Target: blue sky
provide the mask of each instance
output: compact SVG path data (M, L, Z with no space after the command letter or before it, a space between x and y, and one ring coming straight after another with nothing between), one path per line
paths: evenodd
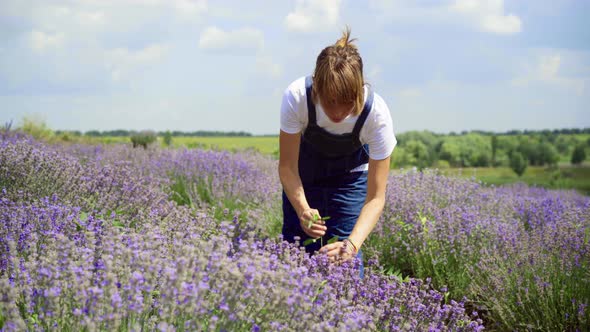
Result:
M312 72L317 54L338 39L345 25L350 25L363 59L366 79L388 104L396 131L427 130L443 133L474 129L500 131L523 129L590 127L590 0L452 0L446 1L418 0L364 1L342 0L249 1L161 0L1 0L0 8L0 121L19 120L26 116L41 118L53 129L79 130L146 129L246 131L256 134L276 134L279 130L279 113L282 92L291 81Z

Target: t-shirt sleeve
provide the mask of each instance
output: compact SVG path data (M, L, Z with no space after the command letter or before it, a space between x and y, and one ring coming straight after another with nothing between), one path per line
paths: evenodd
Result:
M282 102L281 106L280 123L280 129L285 132L289 134L295 134L301 132L303 128L296 109L295 107L296 101L291 90L288 87L283 94Z
M367 120L368 124L366 132L365 131L366 142L369 146L369 157L374 160L383 160L391 155L397 143L393 128L392 118L388 107L383 99L375 94L374 104L372 112L373 113Z

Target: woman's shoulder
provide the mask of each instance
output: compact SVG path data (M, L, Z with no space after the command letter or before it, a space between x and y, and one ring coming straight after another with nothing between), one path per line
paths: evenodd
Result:
M304 76L296 79L289 84L284 92L288 92L294 96L305 96L306 91L305 82L306 77Z
M389 107L385 101L378 93L373 91L373 103L372 107L371 112L369 115L370 117L377 118L389 117L391 116Z
M370 112L361 131L361 135L365 135L369 137L382 134L382 128L392 128L392 119L390 110L387 104L383 98L377 93L373 91L373 104Z
M397 143L393 127L392 117L388 106L384 99L381 96L374 92L373 97L373 106L360 133L361 141L369 144L370 157L376 160L380 160L385 158L390 155Z
M306 96L305 77L300 77L289 84L283 93L283 103L287 103L291 105L295 109L299 110L301 107L295 105L299 105L306 104Z

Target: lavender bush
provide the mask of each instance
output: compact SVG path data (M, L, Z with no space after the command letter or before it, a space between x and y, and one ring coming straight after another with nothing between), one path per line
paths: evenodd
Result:
M379 224L364 246L367 269L364 280L359 280L353 265L331 266L320 256L308 257L300 248L278 241L281 222L280 190L275 161L261 155L180 149L133 149L129 146L48 145L14 134L6 134L0 142L0 321L0 329L71 330L302 330L482 330L480 317L491 330L583 330L590 325L590 221L590 199L570 191L552 191L520 185L491 188L471 180L444 177L434 172L411 172L390 176L387 205Z
M201 210L207 210L218 219L230 215L239 215L242 223L248 223L268 237L275 237L279 234L282 217L280 202L280 185L276 172L276 161L259 154L231 153L223 151L152 149L142 152L124 145L103 147L103 146L72 145L65 148L65 154L75 156L85 165L92 164L96 167L100 168L119 163L123 160L131 165L140 178L156 178L167 187L163 189L171 200L178 204Z
M552 191L520 185L498 188L487 188L474 181L443 177L434 172L410 172L391 177L386 208L381 222L367 244L366 251L373 256L378 255L387 272L424 278L431 277L436 288L448 288L450 298L469 297L468 305L483 312L491 328L527 330L583 330L590 325L590 311L587 307L590 300L590 199L571 191Z
M443 294L433 289L428 280L410 279L404 281L383 275L379 266L368 267L364 280L359 280L355 262L337 266L329 264L324 256L309 257L301 248L265 235L280 223L276 216L280 190L276 177L275 164L263 158L217 152L148 149L140 152L125 147L52 146L13 136L2 141L0 147L0 220L0 329L8 331L19 330L234 330L239 331L284 330L338 331L345 330L394 330L477 331L483 328L477 314L467 314L462 302L443 303ZM191 204L177 204L174 184L180 177ZM206 194L200 188L190 189L194 184L208 188Z

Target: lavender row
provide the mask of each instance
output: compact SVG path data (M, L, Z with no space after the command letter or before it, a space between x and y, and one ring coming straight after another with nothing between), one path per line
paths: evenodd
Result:
M150 150L143 154L125 147L50 146L25 139L3 140L0 151L0 171L4 180L0 198L0 283L0 328L7 330L80 330L141 330L323 330L481 330L481 320L466 314L462 303L451 302L443 306L441 294L419 280L404 282L369 271L363 281L359 280L354 266L332 266L322 257L308 257L300 248L275 240L261 239L259 231L247 233L236 214L232 223L221 223L211 215L219 199L221 208L233 200L243 200L247 207L258 211L247 220L262 224L269 222L264 214L275 213L279 190L274 163L263 157L199 151ZM175 204L171 184L178 175L187 186L204 180L211 196L206 202L201 191L191 193L192 208ZM231 219L233 215L226 211L225 217Z
M423 278L431 276L436 287L449 289L452 298L467 296L470 300L469 305L485 313L492 326L503 329L581 330L590 324L590 311L587 307L590 301L590 199L571 191L552 191L521 185L493 188L486 187L477 182L441 176L434 172L410 172L391 177L386 208L382 219L366 247L370 255L378 257L387 270Z
M481 321L466 314L462 303L441 304L443 295L419 280L404 282L368 271L364 280L360 280L355 266L351 264L340 266L330 265L323 256L309 257L303 250L285 242L257 239L255 235L242 232L237 221L223 223L217 228L207 229L214 221L202 214L175 229L173 220L162 223L146 223L142 233L112 226L112 220L97 218L79 218L79 208L63 205L54 200L43 200L38 203L15 203L3 196L0 200L0 211L8 227L1 229L8 250L0 276L0 306L4 327L7 331L28 329L39 330L144 330L284 330L338 331L345 330L405 330L471 331L482 330Z
M85 211L96 211L103 214L118 214L117 221L127 226L142 227L137 221L156 215L163 220L173 209L172 202L193 207L198 210L217 208L220 214L229 205L233 205L237 211L230 212L248 214L247 220L272 219L275 224L277 220L280 187L276 178L268 175L276 173L273 161L260 155L252 156L221 152L194 150L166 150L162 149L142 151L125 146L47 145L28 139L17 137L0 142L0 183L14 200L30 201L42 197L56 195L61 200L80 207ZM271 219L266 211L275 211Z

